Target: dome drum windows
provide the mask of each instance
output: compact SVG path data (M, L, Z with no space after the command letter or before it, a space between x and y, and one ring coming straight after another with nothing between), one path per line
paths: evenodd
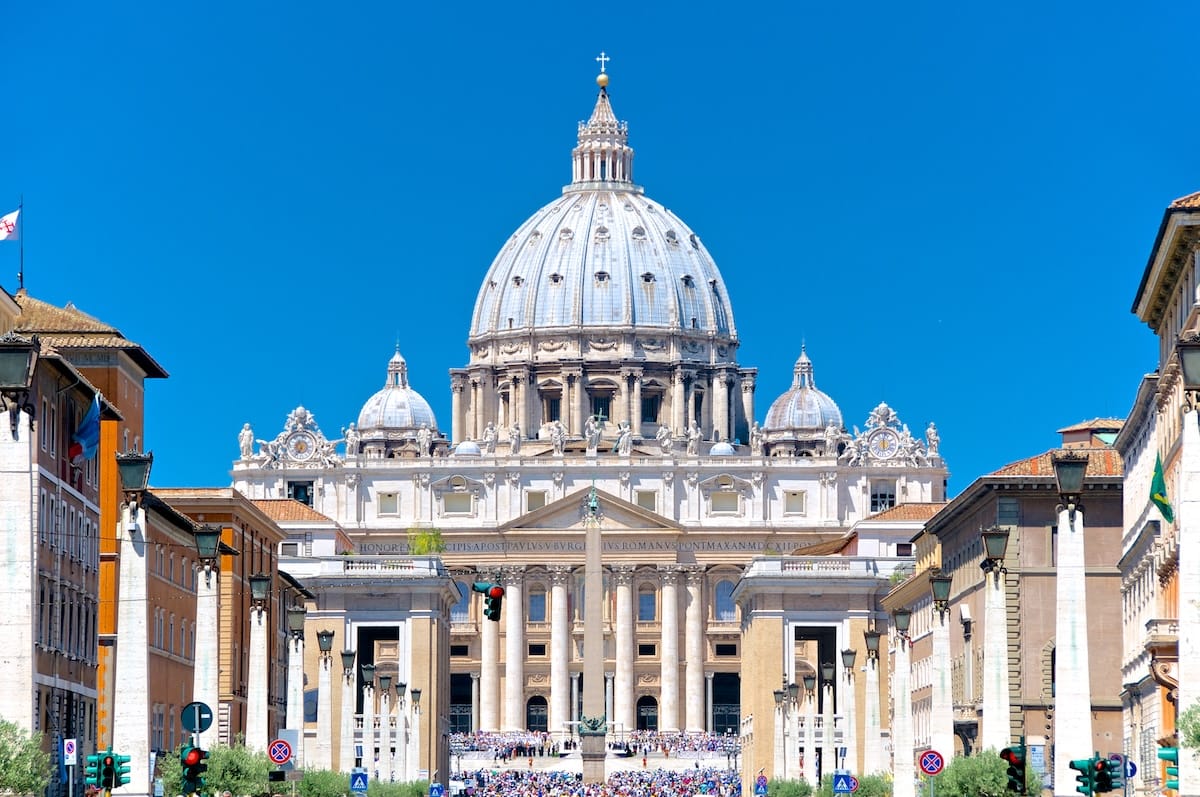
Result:
M574 234L572 230L568 228L565 228L560 231L559 235L559 239L560 243L565 243L569 242L573 240Z
M638 242L646 241L647 236L645 228L639 225L640 226L635 226L631 232L631 237L633 241Z
M595 273L594 277L597 284L603 283L607 283L609 281L610 275L607 271L602 270Z
M687 288L694 288L695 283L693 277L689 274L690 275L685 275L680 278L683 285Z
M679 242L677 233L673 230L668 230L665 235L666 242L672 246L678 246Z
M552 285L557 285L561 284L564 278L562 274L556 272L549 275L549 280Z
M610 238L610 233L608 228L604 226L600 226L596 230L594 238L595 243L606 243Z
M655 282L656 278L654 274L650 272L646 272L640 275L641 280L643 283L650 284Z

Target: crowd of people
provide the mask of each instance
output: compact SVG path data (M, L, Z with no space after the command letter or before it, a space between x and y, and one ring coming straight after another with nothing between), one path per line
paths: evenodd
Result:
M613 773L604 784L584 784L579 774L555 771L483 770L463 774L468 797L616 797L695 797L700 794L715 797L741 797L741 784L735 772L715 768L700 768L681 771L651 770L636 770Z
M455 754L481 751L491 753L494 761L505 761L517 757L526 757L559 756L565 746L554 740L549 733L532 731L494 732L480 732L452 734L449 740L450 749Z
M712 758L740 753L740 739L732 734L669 732L638 730L609 742L609 749L630 756L651 756ZM501 762L523 757L559 756L577 749L577 742L570 739L558 741L549 733L531 731L481 732L452 734L449 741L451 751L457 755L482 752L489 753L494 761Z
M617 744L624 744L633 755L648 755L656 752L667 756L686 757L693 756L699 753L725 755L740 752L740 741L737 736L730 734L667 732L644 730L629 732L624 741Z

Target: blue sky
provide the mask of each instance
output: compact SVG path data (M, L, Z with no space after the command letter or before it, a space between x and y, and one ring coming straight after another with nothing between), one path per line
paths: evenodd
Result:
M838 402L849 426L886 400L915 431L937 422L954 495L983 473L1055 446L1057 429L1090 417L1126 415L1141 375L1156 366L1156 339L1129 311L1164 207L1200 187L1193 49L1200 7L1189 3L882 3L409 3L12 4L0 29L0 67L8 79L0 137L0 213L25 196L25 285L33 296L61 305L70 301L141 343L172 375L148 387L147 444L156 454L152 484L227 485L242 422L272 438L295 406L305 405L332 439L380 386L396 340L409 363L410 379L450 430L449 368L466 365L469 316L487 267L510 233L568 183L576 126L593 108L598 52L609 53L613 109L630 124L637 182L699 234L723 271L733 302L742 365L759 367L758 415L789 385L802 339L814 363L816 384ZM16 291L17 245L0 243L0 286Z

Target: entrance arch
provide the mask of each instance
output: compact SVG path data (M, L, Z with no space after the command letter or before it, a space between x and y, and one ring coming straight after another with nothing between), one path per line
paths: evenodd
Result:
M544 732L548 730L548 706L546 698L539 695L531 697L527 702L526 707L526 719L525 726L527 730Z
M637 730L647 730L654 731L658 730L658 705L656 699L651 696L644 696L638 699L636 706L637 717L636 715Z

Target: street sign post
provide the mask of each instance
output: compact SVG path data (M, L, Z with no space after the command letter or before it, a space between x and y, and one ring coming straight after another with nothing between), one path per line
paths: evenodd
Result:
M943 757L939 752L930 750L921 755L919 763L921 771L925 774L931 776L939 774L942 770L944 766L944 761Z
M75 766L77 763L77 747L75 738L68 738L63 740L63 763L67 766Z
M213 712L207 704L197 701L185 705L180 714L181 722L183 728L194 735L205 732L211 727L213 720Z
M357 769L351 772L349 784L351 792L357 795L366 795L368 788L368 774L365 770Z
M759 774L755 780L754 793L757 797L764 797L768 792L768 780L766 776Z
M854 780L848 771L844 770L838 770L833 774L832 783L832 789L834 794L851 794L854 790L852 782Z
M278 765L283 765L292 759L292 747L288 742L282 739L276 739L269 744L268 751L268 755L271 761Z

